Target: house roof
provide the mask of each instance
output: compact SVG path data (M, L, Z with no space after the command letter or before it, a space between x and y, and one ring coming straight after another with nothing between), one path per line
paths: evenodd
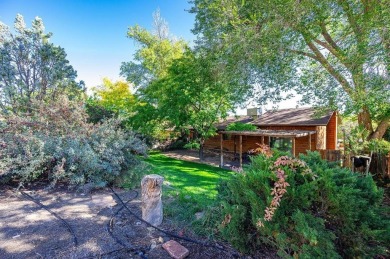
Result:
M232 123L238 123L236 122L243 123L248 123L254 120L253 119L251 116L231 116L224 119L224 120L219 122L214 125L218 130L225 130L228 125Z
M234 135L251 136L260 136L279 137L294 138L303 137L314 134L316 134L316 131L300 130L258 130L254 131L223 131L219 133L226 134Z
M284 109L273 111L269 111L265 113L255 120L250 123L257 126L291 126L289 125L296 126L324 126L328 124L330 119L334 112L329 112L325 115L319 116L315 116L315 112L314 108L308 107L310 108L298 108Z

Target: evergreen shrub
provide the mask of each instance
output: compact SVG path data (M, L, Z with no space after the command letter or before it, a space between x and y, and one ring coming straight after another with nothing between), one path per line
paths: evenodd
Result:
M238 122L234 122L227 125L226 130L229 131L256 131L257 127L255 125L249 124Z
M45 104L43 103L35 104L33 112L23 116L13 115L7 117L0 126L0 143L1 147L0 158L0 177L4 183L13 179L18 180L22 184L33 180L39 177L46 177L52 186L59 180L66 181L72 185L82 185L87 184L94 187L101 187L111 182L140 163L137 155L146 155L147 149L144 143L132 132L122 130L119 121L114 119L104 121L98 124L88 123L85 111L81 103L73 102L64 97L54 102Z
M229 180L220 184L219 189L218 206L213 207L210 214L205 217L205 225L212 227L211 231L219 233L240 251L249 253L266 246L276 249L279 256L286 258L351 258L355 257L368 258L379 254L386 255L386 246L390 243L389 208L382 205L383 191L377 188L371 176L362 176L322 160L317 152L310 152L299 159L267 153L252 158L252 164L242 172Z

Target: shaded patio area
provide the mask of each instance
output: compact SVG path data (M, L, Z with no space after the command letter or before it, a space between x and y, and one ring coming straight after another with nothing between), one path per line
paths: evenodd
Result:
M170 151L166 151L162 153L164 155L168 157L180 160L188 161L197 163L201 163L206 164L217 167L220 167L220 156L218 153L205 150L204 157L204 161L200 161L199 156L199 152L196 150L172 150ZM235 159L231 159L227 158L229 159L225 159L225 164L224 162L223 168L230 169L234 166L235 167L239 167L239 161L233 160Z

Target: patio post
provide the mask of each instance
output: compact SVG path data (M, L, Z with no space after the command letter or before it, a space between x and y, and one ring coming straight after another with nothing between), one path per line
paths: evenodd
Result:
M292 140L292 156L295 157L295 137L293 137Z

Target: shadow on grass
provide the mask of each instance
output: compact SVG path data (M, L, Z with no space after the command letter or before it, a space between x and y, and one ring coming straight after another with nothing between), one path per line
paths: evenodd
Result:
M169 197L174 200L166 207L168 216L176 217L180 221L194 220L194 213L201 211L212 204L217 194L216 187L220 181L230 178L234 173L231 171L203 164L179 160L167 157L161 154L153 153L146 161L153 166L154 173L161 175L165 178L166 183L169 187L164 188L163 199Z

